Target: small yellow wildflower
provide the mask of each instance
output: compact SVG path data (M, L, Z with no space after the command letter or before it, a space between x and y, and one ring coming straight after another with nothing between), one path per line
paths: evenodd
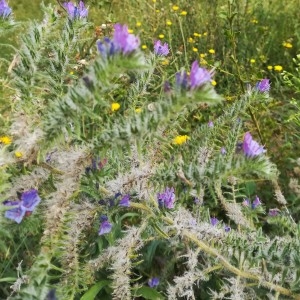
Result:
M164 59L161 63L163 65L168 65L169 64L169 60L168 59Z
M179 6L175 5L174 4L172 8L175 12L176 11L179 9Z
M161 39L165 38L164 37L164 34L159 34L158 38L159 37Z
M173 144L180 145L186 143L189 138L190 140L190 137L186 135L178 135L180 136L176 136L173 140Z
M142 45L141 47L143 50L147 49L147 45L143 44L145 45Z
M258 23L258 20L257 19L253 19L252 18L251 23L256 24Z
M267 67L268 70L272 70L273 68L273 66L269 65Z
M254 59L250 59L250 63L253 64L257 61Z
M206 57L206 54L204 53L200 53L199 57L200 55L200 58L202 58Z
M71 70L69 74L72 75L75 73L72 71Z
M18 151L15 151L15 155L17 158L21 158L23 156L22 152Z
M217 85L217 82L214 80L212 80L211 83L214 87L215 86Z
M192 49L193 52L198 52L198 48L194 47Z
M204 58L200 58L200 64L203 65L207 65L208 63Z
M0 136L0 142L6 145L8 145L12 143L12 139L10 137L6 136L2 136L1 138Z
M191 37L189 37L188 40L189 43L194 43L195 42L193 38Z
M155 2L156 4L156 0L152 0L154 4Z
M135 111L137 113L139 113L143 110L140 108L136 108Z
M215 50L214 49L210 49L207 51L211 54L215 54Z
M131 34L134 32L132 29L128 29L128 33Z
M182 11L180 14L180 15L185 16L187 15L187 11Z
M195 32L193 35L196 37L201 37L201 34Z
M209 33L205 32L204 31L203 36L207 36L207 34Z
M231 101L235 98L231 96L227 96L224 98L228 101Z
M294 46L289 42L283 42L283 46L286 48L291 48Z
M283 67L279 65L275 65L274 68L275 71L281 72L283 69Z
M136 27L140 27L142 24L142 23L138 21L137 23L136 21Z
M156 13L159 13L161 11L158 9L156 9Z
M116 111L120 109L120 104L115 102L111 104L111 109L112 111Z
M169 20L167 20L166 23L167 26L171 26L172 24L173 23Z

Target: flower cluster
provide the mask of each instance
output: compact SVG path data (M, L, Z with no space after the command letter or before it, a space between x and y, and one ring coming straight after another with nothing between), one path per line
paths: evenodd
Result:
M175 197L174 188L169 188L167 187L165 191L162 193L158 193L157 197L159 205L162 207L166 207L166 208L170 209L174 208Z
M255 199L253 200L252 204L251 204L250 200L248 199L244 199L243 203L242 204L243 206L248 207L250 206L250 203L251 205L252 210L253 209L255 209L262 204L258 196L256 195Z
M36 190L34 189L22 193L20 201L13 201L7 200L3 202L4 205L13 207L5 212L5 217L9 219L13 220L18 223L20 223L25 215L28 213L30 214L35 208L39 203L41 200Z
M244 154L248 157L255 157L266 152L266 150L260 145L255 141L253 139L249 131L244 136L242 147Z
M4 18L2 19L9 17L9 15L10 15L12 11L10 7L8 5L5 0L0 0L0 17Z
M65 2L63 5L66 9L70 19L72 20L77 19L83 18L87 17L88 13L88 9L85 6L83 2L84 1L79 1L79 2L78 6L74 5L74 3L70 1L71 2Z
M265 92L269 92L270 88L270 86L269 79L264 79L262 80L256 84L256 89L260 92L264 93Z
M115 30L114 33L112 40L106 37L103 41L98 41L97 44L98 50L104 58L105 57L111 56L117 53L121 53L125 55L132 53L135 50L139 47L140 43L140 39L136 36L128 32L128 28L127 25L115 24L114 27Z

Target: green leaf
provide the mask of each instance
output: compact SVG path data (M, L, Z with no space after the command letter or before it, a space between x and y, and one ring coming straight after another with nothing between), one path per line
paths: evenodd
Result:
M5 278L0 278L0 282L11 282L12 283L16 281L18 279L14 277L7 277Z
M103 280L97 283L93 286L82 296L80 300L91 300L95 299L96 295L99 293L102 288L110 284L111 281L107 280Z
M146 299L155 300L165 299L165 297L159 293L159 292L154 289L149 287L143 286L137 290L137 294L140 296L141 296Z

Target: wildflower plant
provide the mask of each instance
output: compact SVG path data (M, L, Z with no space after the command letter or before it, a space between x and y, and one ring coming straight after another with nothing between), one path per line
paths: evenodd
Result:
M3 132L0 147L0 195L1 199L0 232L3 237L0 242L1 268L1 296L16 299L46 299L50 297L60 299L132 299L140 297L147 299L216 299L224 296L237 299L276 297L299 298L299 227L288 209L286 200L278 183L279 172L269 156L272 150L259 139L259 131L248 130L249 114L258 102L267 97L270 87L268 79L264 79L256 86L245 89L231 105L224 105L224 99L211 84L212 77L218 73L217 68L201 66L194 58L189 73L185 71L189 64L176 66L176 60L166 44L156 43L156 49L149 53L140 49L141 39L138 34L130 33L127 25L116 23L104 34L92 36L89 31L94 26L86 21L87 7L80 3L66 2L67 16L45 6L43 22L32 21L19 42L20 46L16 51L17 60L11 67L9 85L15 96L8 133ZM259 187L260 181L273 188L274 200L270 205ZM171 9L175 21L181 22L187 9L174 5ZM163 55L170 56L171 65L160 65ZM16 151L23 154L16 158Z

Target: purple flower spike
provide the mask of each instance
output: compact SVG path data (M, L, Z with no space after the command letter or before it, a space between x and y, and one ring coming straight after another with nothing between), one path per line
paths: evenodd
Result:
M212 226L216 226L219 222L219 221L216 217L212 217L210 220Z
M82 1L79 2L78 6L74 5L74 3L70 1L71 2L65 2L63 5L66 9L68 13L70 19L72 20L76 19L83 18L87 17L88 13L88 9L87 9Z
M190 76L190 83L191 89L194 89L205 84L206 83L211 81L211 75L209 71L203 68L200 68L198 62L196 61L194 61L191 67Z
M248 157L255 157L261 154L266 152L266 150L255 141L253 139L249 131L244 136L243 144L242 146L244 154Z
M269 92L270 88L270 86L269 79L264 79L262 80L256 84L256 89L260 92L264 93L265 92Z
M128 29L127 25L115 24L114 29L115 29L113 37L113 42L117 49L123 53L124 54L128 54L132 52L138 48L140 44L140 40L137 36L128 33Z
M99 236L102 235L103 235L110 232L112 228L112 225L108 220L107 216L104 215L100 217L101 222L98 234Z
M272 217L274 217L278 215L279 213L279 209L275 208L273 209L269 209L268 215Z
M252 209L254 209L260 205L261 205L261 202L258 196L256 196L255 199L252 204Z
M120 206L125 207L129 207L130 205L130 196L131 195L127 194L120 200L119 205Z
M174 188L166 188L166 190L162 193L158 193L157 197L158 199L159 205L167 208L170 209L174 208L175 197Z
M149 278L148 284L151 288L156 287L159 285L159 278L155 277L154 277L150 279Z
M28 211L32 212L37 205L38 205L41 200L39 196L38 195L37 191L34 189L28 191L23 193L21 197L22 203L22 207L24 207L26 211Z
M160 40L156 40L158 41L155 41L154 46L154 51L156 55L165 56L167 56L169 54L169 50L168 45L167 43L162 44Z
M0 0L0 17L4 18L2 19L9 17L9 15L10 15L12 11L10 7L8 5L5 0Z
M176 86L183 89L187 89L188 87L188 76L186 72L184 71L180 71L182 72L177 72L175 76L176 78Z

